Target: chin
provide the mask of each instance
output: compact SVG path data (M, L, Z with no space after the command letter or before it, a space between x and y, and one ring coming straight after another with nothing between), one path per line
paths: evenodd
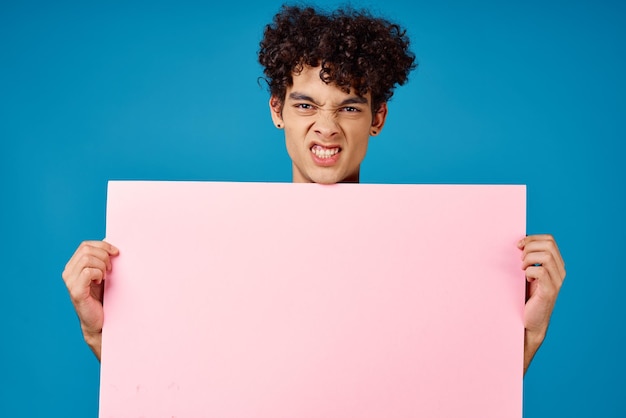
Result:
M341 169L338 167L307 167L308 169L299 170L295 164L293 168L294 171L293 182L313 183L329 185L339 183L359 183L359 169L347 173L345 169Z
M337 181L333 179L323 179L319 181L314 181L314 183L319 184L326 185L330 185L334 184L341 183L341 181Z
M314 183L330 185L330 184L343 183L359 183L359 175L343 175L339 173L311 173L313 174L309 177Z
M339 183L341 182L340 180L334 177L328 176L311 176L311 181L312 183L328 185Z

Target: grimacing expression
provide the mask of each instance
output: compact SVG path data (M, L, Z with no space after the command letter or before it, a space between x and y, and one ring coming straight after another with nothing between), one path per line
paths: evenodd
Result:
M332 184L340 182L358 182L361 163L365 157L370 135L377 135L382 130L387 114L387 106L384 102L376 112L372 112L371 95L358 96L352 92L346 93L333 84L326 84L319 78L320 67L305 67L301 72L293 75L293 85L287 87L284 102L275 97L270 97L270 108L273 121L278 126L284 127L287 152L292 160L293 182Z

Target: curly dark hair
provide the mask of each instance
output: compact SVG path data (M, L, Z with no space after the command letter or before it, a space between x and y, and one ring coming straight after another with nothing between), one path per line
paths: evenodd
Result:
M367 11L343 8L327 13L314 8L283 5L270 24L266 25L258 56L259 62L264 68L265 79L272 95L284 102L287 87L293 84L292 74L298 74L306 66L316 67L321 65L320 78L326 83L333 83L347 93L352 88L359 97L371 91L373 110L378 109L380 105L390 99L396 85L402 85L407 82L409 72L417 66L414 55L409 49L409 40L403 28L382 18L374 18Z

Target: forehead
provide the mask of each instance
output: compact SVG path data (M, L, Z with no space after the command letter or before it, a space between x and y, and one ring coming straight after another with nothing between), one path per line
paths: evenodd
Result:
M294 92L311 97L320 103L328 101L333 102L342 102L349 98L365 100L369 104L371 96L369 92L362 96L358 96L352 88L350 92L346 92L333 83L325 83L320 77L320 67L315 67L305 66L301 72L292 74L293 85L287 87L286 93L286 99L289 100L291 92Z

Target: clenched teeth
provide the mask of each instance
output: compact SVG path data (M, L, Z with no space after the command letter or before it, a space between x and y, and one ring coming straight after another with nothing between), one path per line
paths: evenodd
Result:
M340 151L340 147L332 148L325 148L318 145L314 145L311 149L312 152L319 158L320 158L324 159L329 158L335 155Z

